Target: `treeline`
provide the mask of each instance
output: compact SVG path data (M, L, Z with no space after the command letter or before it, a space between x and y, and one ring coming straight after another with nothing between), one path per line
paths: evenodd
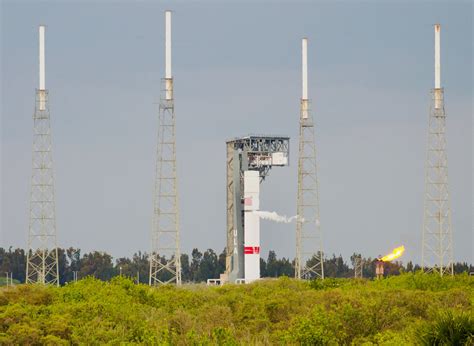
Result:
M132 278L135 282L148 283L149 277L149 267L148 254L140 252L134 254L131 258L123 257L115 259L108 253L97 251L82 253L80 249L71 248L58 250L60 285L74 280L75 275L80 279L89 276L105 281L120 275ZM181 254L182 276L183 282L204 282L208 279L218 278L225 269L225 250L218 254L212 248L202 252L195 248L190 255L186 254ZM26 252L22 249L10 249L0 248L0 277L6 276L6 272L11 273L14 282L25 283L26 269ZM275 251L269 251L267 259L261 258L260 263L262 277L294 276L294 261L284 257L278 258ZM345 262L342 256L325 257L323 264L326 277L348 278L354 276L354 262L357 255L355 253L351 258L350 263ZM405 266L400 262L385 263L385 275L399 275L400 273L417 271L421 268L409 261ZM375 267L374 258L363 258L363 276L367 278L375 278ZM455 273L474 272L474 266L464 262L454 264Z

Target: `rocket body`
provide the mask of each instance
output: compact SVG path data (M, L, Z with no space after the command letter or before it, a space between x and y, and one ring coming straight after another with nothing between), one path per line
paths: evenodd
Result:
M260 220L259 215L253 212L259 210L260 179L260 175L258 171L253 171L249 170L244 172L244 255L244 264L245 282L249 283L260 278Z

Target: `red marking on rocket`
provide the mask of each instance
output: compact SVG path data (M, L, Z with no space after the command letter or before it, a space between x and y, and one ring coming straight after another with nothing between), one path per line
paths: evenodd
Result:
M260 247L258 246L245 246L244 249L244 254L259 254L260 252Z

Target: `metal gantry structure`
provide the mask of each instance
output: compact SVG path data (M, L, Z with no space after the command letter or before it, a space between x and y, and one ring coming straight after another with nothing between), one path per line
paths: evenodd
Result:
M35 111L33 117L34 127L32 157L32 167L30 201L28 242L26 272L26 283L34 283L59 285L58 257L56 229L55 195L51 131L48 92L45 86L45 26L39 26L39 87L36 91Z
M310 102L308 98L307 50L308 39L303 37L302 44L302 90L301 107L299 125L299 146L298 169L297 215L296 228L296 247L295 270L295 277L301 279L324 278L323 256L322 235L320 227L319 192L317 169L315 134L315 127L310 108Z
M448 166L446 144L446 117L444 105L444 90L441 86L440 47L440 24L434 25L435 33L435 87L432 91L432 99L429 118L428 141L425 174L424 219L422 237L422 269L426 272L435 272L441 275L454 275L453 242L450 201L448 182Z
M221 282L246 282L249 275L246 271L246 255L254 254L260 255L258 216L255 214L257 225L252 224L250 216L251 212L249 208L252 204L258 209L259 199L258 194L253 196L257 200L250 203L246 200L246 185L250 182L245 178L249 171L257 173L257 177L262 181L267 177L271 168L277 166L287 166L289 162L289 137L283 136L252 135L233 139L226 142L227 159L226 157L227 174L226 187L227 205L226 209L227 219L226 232L227 236L226 257L226 267L224 275L221 275ZM256 248L248 249L248 245L255 245L248 242L250 237L259 244ZM258 262L258 277L260 272Z
M158 139L156 157L156 173L154 193L154 200L150 262L150 268L149 285L155 285L171 283L181 284L180 238L178 204L178 194L176 164L176 142L173 85L173 78L171 72L171 11L165 11L165 77L162 81L162 88L159 109Z

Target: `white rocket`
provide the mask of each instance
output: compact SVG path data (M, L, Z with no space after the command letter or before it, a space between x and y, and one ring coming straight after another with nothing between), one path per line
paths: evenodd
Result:
M245 282L249 283L260 278L260 218L257 213L253 213L259 210L260 177L259 171L252 170L244 171L244 256L244 264Z

